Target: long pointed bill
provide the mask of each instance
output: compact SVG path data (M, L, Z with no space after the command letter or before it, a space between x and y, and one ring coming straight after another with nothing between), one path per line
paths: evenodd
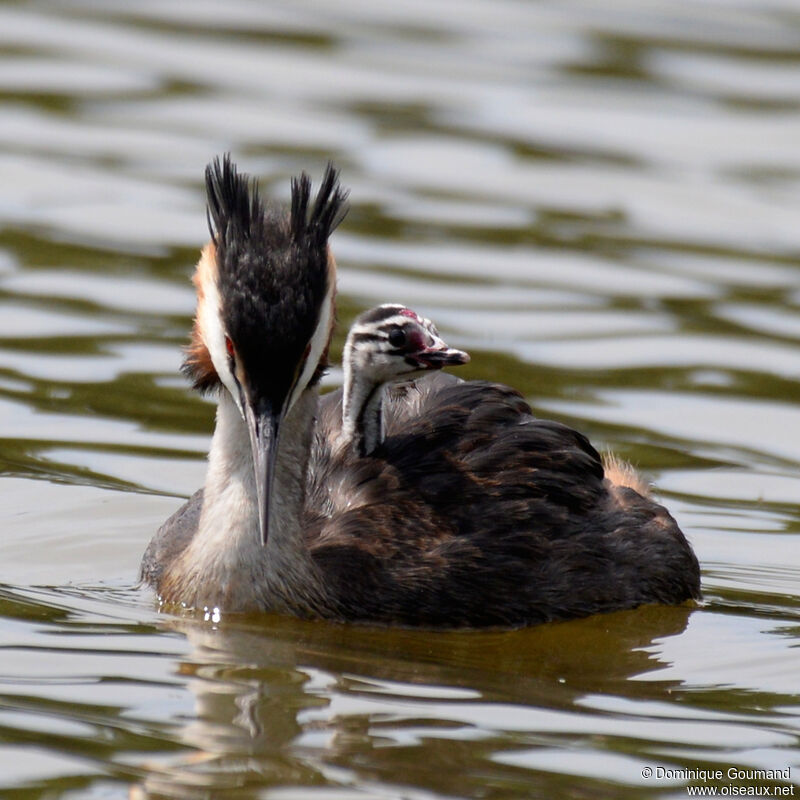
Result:
M266 545L269 533L270 503L274 479L275 464L278 447L279 428L283 417L283 411L275 413L270 405L264 405L257 412L249 404L245 404L245 414L250 437L254 465L257 500L259 513L259 524L262 544Z

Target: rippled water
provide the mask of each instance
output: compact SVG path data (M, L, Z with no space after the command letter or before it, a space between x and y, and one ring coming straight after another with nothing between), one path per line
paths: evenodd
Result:
M686 785L709 785L665 769L789 769L792 783L800 776L800 6L792 0L705 3L472 0L397 3L325 2L44 0L0 5L0 421L0 797L425 798L686 797ZM136 585L137 561L156 526L201 483L214 408L190 393L177 372L194 305L188 277L206 233L201 176L206 161L226 150L275 197L287 197L289 176L335 160L352 192L352 211L333 241L340 268L340 326L374 302L402 301L436 320L448 340L474 355L461 374L513 383L541 414L567 421L640 466L690 537L703 565L704 604L699 608L649 608L516 632L430 634L301 622L275 617L206 622L163 615ZM745 776L741 786L786 785Z

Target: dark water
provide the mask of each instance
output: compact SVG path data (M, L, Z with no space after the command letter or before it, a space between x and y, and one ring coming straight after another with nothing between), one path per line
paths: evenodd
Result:
M682 798L688 786L793 787L800 775L800 7L789 0L704 3L464 2L212 2L5 2L0 12L0 798L230 797L235 798ZM282 618L206 621L164 616L135 584L139 557L156 526L202 481L213 407L189 393L177 370L194 306L188 275L206 237L201 174L211 156L228 150L274 197L287 197L289 177L304 168L317 177L331 157L352 189L352 212L333 240L340 270L342 330L356 312L378 302L400 301L435 319L448 340L474 356L461 375L512 382L542 414L567 421L639 465L692 540L702 563L705 604L698 609L650 608L517 632L431 634L307 623ZM727 770L789 770L789 781L727 777ZM682 777L680 769L723 770L721 782Z

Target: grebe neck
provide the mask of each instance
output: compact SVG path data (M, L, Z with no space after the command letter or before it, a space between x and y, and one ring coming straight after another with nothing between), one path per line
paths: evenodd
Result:
M386 383L376 383L365 378L346 365L342 406L342 434L344 441L363 457L371 452L385 439L385 424L383 414L383 405Z
M261 544L254 466L247 427L235 403L227 392L221 392L205 484L203 504L197 532L164 583L163 599L169 601L171 596L190 607L239 611L258 610L280 610L303 616L316 614L327 605L323 578L312 561L305 543L302 526L306 478L318 400L317 389L305 389L285 418L281 427L270 510L271 516L267 544Z

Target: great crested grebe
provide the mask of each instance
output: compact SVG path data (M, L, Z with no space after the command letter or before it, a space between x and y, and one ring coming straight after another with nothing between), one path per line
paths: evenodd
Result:
M434 373L403 398L386 398L386 438L367 456L341 446L341 390L318 400L318 382L324 367L334 319L335 265L327 238L344 215L346 198L330 165L313 203L307 175L293 181L289 213L264 207L255 188L227 159L209 165L206 174L212 241L203 249L194 278L198 296L197 316L184 368L198 389L218 389L219 402L205 485L157 533L142 559L142 578L155 587L163 603L228 611L276 610L309 617L421 626L515 626L655 603L677 603L700 596L698 562L668 510L629 488L608 482L598 453L583 435L557 422L536 419L519 393L505 386Z
M434 324L406 307L394 304L384 304L362 314L354 322L348 334L343 351L344 380L342 402L342 440L363 456L372 452L385 438L383 405L387 402L386 394L391 388L446 366L466 364L470 359L467 353L449 347L440 336Z

